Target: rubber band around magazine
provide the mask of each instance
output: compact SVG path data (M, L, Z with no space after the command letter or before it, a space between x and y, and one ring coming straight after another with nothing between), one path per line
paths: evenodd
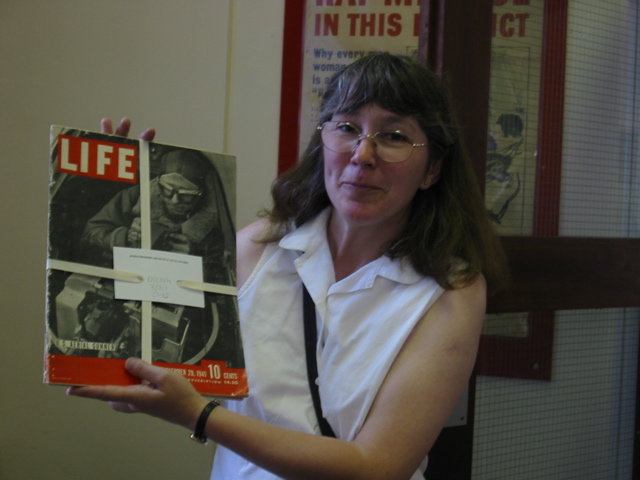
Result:
M109 279L134 283L141 283L145 280L143 276L134 272L124 271L60 260L54 259L47 259L47 269L59 270L68 272ZM237 296L237 288L232 286L193 281L189 280L178 280L176 283L179 287L211 293L224 294L224 295Z
M100 267L78 263L48 258L46 265L47 270L51 269L91 276L134 283L142 283L144 280L144 276L131 272Z

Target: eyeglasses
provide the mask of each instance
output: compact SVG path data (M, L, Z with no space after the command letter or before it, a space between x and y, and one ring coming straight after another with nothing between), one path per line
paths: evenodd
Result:
M165 183L159 178L157 183L160 191L163 196L167 198L173 198L176 194L179 203L189 204L195 202L203 193L199 190L192 190L176 188L170 186Z
M373 135L366 134L362 134L359 129L349 122L337 121L327 121L316 128L321 131L321 137L323 145L329 150L333 152L342 154L354 151L360 144L363 138L370 139L375 150L380 159L389 163L401 163L409 159L415 147L424 147L428 145L427 143L413 143L408 137L398 130L390 131L382 131L378 132Z

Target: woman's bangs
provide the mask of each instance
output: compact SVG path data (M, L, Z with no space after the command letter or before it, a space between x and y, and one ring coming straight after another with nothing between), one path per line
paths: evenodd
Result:
M365 105L370 104L375 104L389 111L402 115L413 115L419 112L418 106L413 102L408 101L415 96L406 91L406 87L403 82L391 81L392 76L386 72L365 73L361 72L351 72L350 78L342 78L334 95L335 103L329 107L333 113L353 113Z

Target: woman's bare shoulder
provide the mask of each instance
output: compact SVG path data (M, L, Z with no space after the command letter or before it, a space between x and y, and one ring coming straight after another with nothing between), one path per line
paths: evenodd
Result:
M268 231L270 223L267 219L260 219L237 232L236 240L237 254L237 285L239 289L249 277L260 259L266 247L267 243L261 240Z

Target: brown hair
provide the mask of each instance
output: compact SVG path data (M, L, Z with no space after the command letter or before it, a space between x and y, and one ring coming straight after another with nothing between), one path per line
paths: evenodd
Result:
M428 137L430 162L442 162L440 179L427 190L418 190L413 199L405 229L385 252L392 258L407 257L415 269L421 274L434 277L442 287L449 289L466 285L482 274L490 285L499 285L505 278L504 255L499 240L495 237L476 178L463 147L451 104L444 86L434 73L411 59L386 53L374 53L347 66L335 74L328 86L323 99L319 124L329 120L337 113L353 113L366 104L374 104L399 115L413 117ZM272 187L273 207L267 214L273 228L266 241L277 240L294 226L299 226L311 219L330 204L324 183L323 150L319 131L316 131L297 165L276 179Z

